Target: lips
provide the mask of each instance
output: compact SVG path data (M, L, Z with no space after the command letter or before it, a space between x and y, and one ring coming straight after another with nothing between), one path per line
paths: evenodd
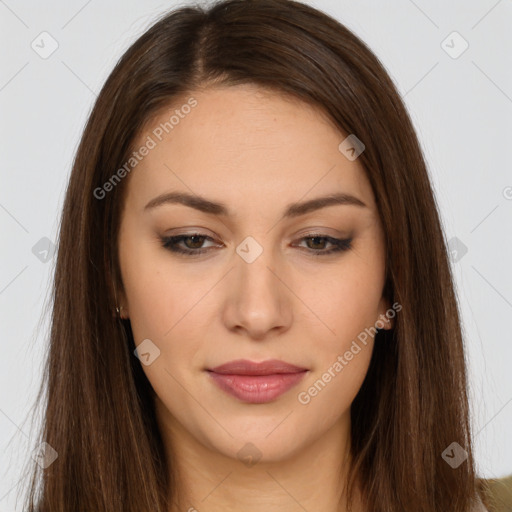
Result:
M258 363L246 360L238 360L223 364L207 370L214 383L223 391L245 403L266 403L275 400L300 382L308 371L308 369L300 367L278 360L273 359Z

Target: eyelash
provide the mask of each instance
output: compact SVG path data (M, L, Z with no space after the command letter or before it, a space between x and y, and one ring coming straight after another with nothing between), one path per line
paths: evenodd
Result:
M182 254L193 257L198 256L207 252L214 247L199 249L187 249L179 248L177 244L186 239L195 237L204 238L205 240L214 241L211 237L197 233L193 233L168 237L161 237L162 246L172 252ZM314 256L321 256L348 251L352 246L352 238L346 239L339 239L320 234L313 233L301 238L300 240L317 239L322 239L333 245L334 247L328 250L321 250L307 249Z

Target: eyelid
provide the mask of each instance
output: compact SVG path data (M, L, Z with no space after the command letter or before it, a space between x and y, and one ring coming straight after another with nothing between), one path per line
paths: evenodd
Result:
M331 228L319 227L310 227L301 232L300 231L294 235L292 241L299 239L310 237L320 237L350 240L354 239L351 233L343 234L338 231ZM167 239L178 237L189 237L193 236L204 237L216 242L219 242L219 238L206 228L192 226L180 229L167 231L160 237Z
M213 238L218 238L212 231L208 229L203 227L191 226L184 226L186 227L170 229L165 231L162 236L168 238L176 236L191 236L195 235L206 236Z
M338 255L352 249L353 236L343 238L331 236L319 230L314 232L310 229L307 233L297 236L294 240L300 242L314 238L324 239L326 243L332 246L329 250L316 250L297 246L302 251L314 257L321 256ZM175 254L190 258L199 257L203 254L211 253L215 246L203 247L193 249L185 248L180 248L178 244L184 241L183 239L195 237L201 238L205 241L216 242L218 241L214 238L198 231L182 233L160 237L162 246L167 250Z
M294 239L312 236L322 236L341 239L346 238L346 239L351 238L351 234L343 234L339 231L331 228L316 227L312 227L305 230L294 235Z

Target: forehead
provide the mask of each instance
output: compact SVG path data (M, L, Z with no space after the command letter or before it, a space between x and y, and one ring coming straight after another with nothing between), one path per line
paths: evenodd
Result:
M291 97L267 91L252 85L239 85L193 92L183 96L161 111L148 122L135 141L134 150L146 145L152 147L129 174L128 199L139 209L154 196L163 192L179 190L222 201L240 207L253 199L268 206L286 204L297 200L337 192L356 195L373 210L374 206L373 193L362 166L357 159L351 162L338 148L347 135L338 130L321 110Z

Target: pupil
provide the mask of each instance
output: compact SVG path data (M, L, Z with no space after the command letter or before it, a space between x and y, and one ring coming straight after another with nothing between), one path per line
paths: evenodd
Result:
M320 245L321 246L322 246L322 242L318 242L320 240L324 240L320 237L313 237L310 239L314 244L314 241L317 241L317 244L319 243ZM317 246L316 248L318 248Z
M203 237L195 235L187 237L188 240L193 240L195 239L196 241L195 243L198 244L199 248L201 245L201 239L205 237ZM192 243L193 247L191 248L198 248L194 245L194 241ZM188 243L187 245L189 245Z

